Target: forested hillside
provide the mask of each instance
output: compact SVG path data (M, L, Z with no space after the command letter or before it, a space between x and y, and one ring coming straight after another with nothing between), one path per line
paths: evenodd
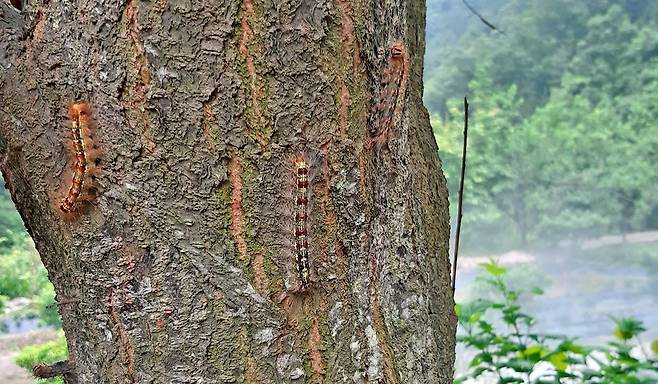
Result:
M455 207L463 124L462 97L468 94L472 108L469 144L469 162L463 239L468 249L484 249L582 239L599 235L658 229L658 25L658 2L639 0L544 1L510 0L471 0L471 4L502 32L491 30L457 0L429 0L429 14L428 33L425 97L448 178L453 212Z

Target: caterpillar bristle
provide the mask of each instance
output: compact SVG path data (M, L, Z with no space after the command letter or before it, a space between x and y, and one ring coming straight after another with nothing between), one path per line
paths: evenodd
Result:
M371 109L370 128L371 138L368 147L386 145L391 137L390 133L399 122L404 102L407 84L408 74L409 58L403 43L398 41L393 43L389 48L389 55L386 66L382 71L379 94L374 101Z
M303 155L299 155L294 158L294 163L296 178L296 184L294 220L294 231L293 235L295 250L295 267L302 291L310 287L310 273L309 252L308 231L309 209L308 211L309 193L309 164Z
M69 150L69 156L72 160L72 171L66 172L69 183L65 190L64 195L57 204L58 212L67 220L72 220L78 217L84 203L92 202L96 196L95 192L94 177L98 176L100 172L96 162L101 153L91 136L93 121L89 104L83 101L79 101L72 104L69 108L69 141L66 146Z

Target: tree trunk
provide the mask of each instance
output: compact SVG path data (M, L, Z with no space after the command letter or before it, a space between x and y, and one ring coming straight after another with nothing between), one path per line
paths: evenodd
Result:
M55 286L74 371L65 376L68 383L452 383L455 322L449 281L447 192L422 95L425 1L388 0L170 1L31 0L21 14L8 3L0 2L0 95L0 147L3 153L2 170L7 186ZM89 179L91 162L82 140L67 151L68 132L87 125L79 109L67 118L66 109L78 99L88 102L95 124L90 133L102 154L97 158L100 174ZM73 168L96 186L95 198L85 204L74 194ZM76 218L62 214L62 198L68 194L75 204ZM308 192L301 174L309 169Z

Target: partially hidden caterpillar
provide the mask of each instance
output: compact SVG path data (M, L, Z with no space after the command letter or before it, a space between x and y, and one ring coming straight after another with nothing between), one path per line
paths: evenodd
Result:
M71 219L76 217L80 210L84 202L90 201L94 196L94 177L98 175L99 170L96 165L96 161L100 154L100 150L98 149L91 136L91 131L93 128L93 121L89 104L83 101L79 101L72 104L69 109L71 143L70 148L74 166L70 179L70 183L64 191L64 196L59 203L58 208L65 218Z
M378 144L383 144L388 142L390 132L399 122L400 116L403 108L408 80L409 62L408 54L402 42L394 42L389 49L389 57L381 79L381 91L374 104L372 110L372 124L370 128L371 139L371 143Z
M309 164L302 155L294 157L294 163L296 179L295 185L294 204L294 242L295 266L300 283L300 290L304 290L308 289L311 283L310 276L310 269L308 239L309 188Z

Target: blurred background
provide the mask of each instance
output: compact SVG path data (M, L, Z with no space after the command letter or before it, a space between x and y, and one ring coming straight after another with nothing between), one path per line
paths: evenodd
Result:
M457 303L490 298L494 289L482 279L482 263L492 258L507 270L504 279L509 288L521 291L540 288L544 294L518 296L519 305L535 319L533 331L554 333L577 338L583 344L605 344L613 338L620 319L631 318L640 321L646 330L640 339L648 345L658 334L658 0L471 0L467 3L497 29L488 28L461 0L428 0L427 42L424 95L449 186L453 233L456 221L463 129L463 96L469 97L470 108L468 160L456 295ZM461 349L457 370L465 371L470 355Z
M455 227L463 128L463 97L468 94L471 112L463 226L461 237L462 258L459 267L457 298L469 295L472 271L480 257L493 257L509 264L517 284L539 284L546 287L546 296L533 308L541 314L543 326L590 339L609 333L609 316L632 314L658 329L658 2L641 0L534 1L520 0L470 0L472 7L504 33L491 30L466 8L461 0L429 0L428 5L428 27L425 75L425 101L430 113L451 196L451 225Z
M651 349L650 341L658 338L658 105L658 0L471 0L467 2L498 30L486 26L461 0L428 0L425 75L425 104L429 110L451 196L451 226L455 227L463 126L463 97L468 95L471 106L468 163L456 298L459 303L495 298L498 291L485 276L494 276L509 290L536 294L514 294L514 300L533 320L533 332L556 333L585 344L605 344L616 337L626 343L620 319L637 319L645 330L638 342ZM25 369L37 362L59 360L67 356L51 284L6 190L0 189L0 382L9 384L32 383ZM457 372L462 374L477 351L459 343Z

